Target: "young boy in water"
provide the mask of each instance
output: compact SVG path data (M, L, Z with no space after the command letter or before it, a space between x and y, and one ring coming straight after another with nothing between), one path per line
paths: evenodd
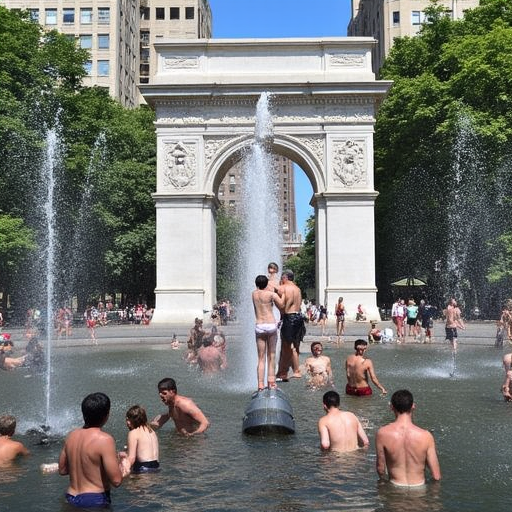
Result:
M0 416L0 464L6 464L16 459L20 455L24 456L29 455L29 451L22 443L11 439L15 432L16 426L16 417L9 415Z
M159 445L158 438L155 432L148 423L147 416L145 409L138 405L134 405L127 411L126 418L126 423L129 430L127 444L128 452L120 452L119 454L123 468L126 472L139 473L156 472L159 468Z

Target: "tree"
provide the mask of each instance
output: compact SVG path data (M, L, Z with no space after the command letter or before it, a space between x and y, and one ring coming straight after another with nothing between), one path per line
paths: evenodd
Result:
M10 215L0 214L0 289L2 292L2 306L5 311L7 306L6 301L11 290L12 280L22 266L25 261L36 248L33 231L25 225L23 219L9 216Z
M239 262L239 248L241 243L243 226L241 220L234 216L229 214L224 207L220 207L217 214L216 238L217 278L217 300L226 299L234 300L238 292L238 283L233 280L234 269L238 268Z
M313 214L308 219L306 223L306 231L304 244L301 248L296 256L293 256L286 261L286 266L294 272L296 285L301 289L304 298L311 290L315 290L316 284L316 278L315 263L316 259L315 248L315 218Z
M511 185L507 177L512 144L512 82L512 4L503 0L482 0L481 6L467 12L464 20L454 21L444 14L444 7L434 5L426 10L428 23L423 25L417 37L397 39L382 70L382 77L393 80L394 84L377 117L375 143L376 186L380 194L376 204L377 234L377 277L380 301L390 302L390 282L404 275L424 275L438 290L439 301L446 294L458 293L469 308L476 303L489 314L496 306L496 300L502 293L485 278L501 244L491 243L509 230Z

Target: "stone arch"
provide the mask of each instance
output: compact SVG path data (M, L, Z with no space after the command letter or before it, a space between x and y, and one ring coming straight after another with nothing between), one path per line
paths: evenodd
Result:
M309 148L298 140L286 134L276 134L273 139L270 148L272 152L285 156L299 165L305 172L311 184L315 194L324 190L325 186L324 181L324 173L322 169L322 163L318 156ZM217 195L218 189L228 170L238 161L245 151L250 147L254 140L254 134L248 134L233 139L220 148L214 159L209 167L206 171L204 188L213 195Z
M271 142L273 152L285 155L302 167L312 184L316 223L316 299L332 311L339 295L344 297L349 316L354 316L358 303L365 304L369 318L378 318L375 281L374 205L377 194L373 187L373 130L377 110L391 83L376 80L371 67L371 53L375 40L368 38L328 38L324 39L196 40L156 42L157 69L149 84L140 86L142 94L156 112L157 150L157 189L154 195L157 223L157 280L154 322L190 322L210 309L216 301L215 221L219 204L216 194L226 172L252 142L256 102L262 93L271 94L274 132Z

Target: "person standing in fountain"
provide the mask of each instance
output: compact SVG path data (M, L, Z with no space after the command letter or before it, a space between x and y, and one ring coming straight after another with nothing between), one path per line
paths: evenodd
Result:
M0 466L14 461L19 455L24 456L29 455L29 451L22 443L11 439L15 432L16 426L16 417L9 415L2 415L0 418Z
M126 412L126 423L129 430L127 442L127 452L120 452L119 455L125 472L140 473L151 473L159 470L159 444L157 435L148 423L147 416L145 409L139 405L134 405Z
M387 394L386 390L379 382L375 373L372 361L364 356L367 349L367 341L359 339L354 342L355 354L347 357L345 365L347 379L346 390L346 394L356 396L368 396L372 395L372 390L369 385L368 376L375 385L381 390L382 394Z
M267 274L268 282L268 289L273 292L278 293L279 285L280 287L279 280L279 275L278 277L279 268L278 264L274 262L270 262L268 265L268 276Z
M336 322L336 327L337 343L339 344L343 342L342 337L344 335L345 315L345 306L343 302L343 297L339 297L335 310Z
M223 354L217 347L213 345L213 340L211 336L204 336L202 345L197 352L197 363L202 372L206 374L216 373L225 369L227 365L225 356Z
M308 387L315 389L328 386L333 386L334 384L330 358L322 354L323 350L323 346L321 342L317 341L311 344L311 350L312 356L307 358L304 365L308 378Z
M150 423L151 427L158 429L162 427L171 417L174 421L176 430L182 435L189 437L205 432L208 428L210 424L207 418L199 408L192 400L177 393L177 388L175 380L171 378L164 378L158 384L158 391L162 402L168 406L168 412L156 416Z
M84 426L71 432L67 437L59 458L58 469L60 475L69 475L70 483L65 497L67 502L75 506L83 508L97 507L102 508L109 507L111 502L110 491L111 486L117 487L121 485L123 478L127 473L122 471L122 465L118 460L114 438L101 430L108 420L110 409L110 400L108 396L99 392L87 395L82 402L81 407L84 420Z
M270 388L276 388L275 365L275 358L277 339L277 327L276 320L274 316L274 305L281 309L284 307L284 300L275 292L269 290L269 286L274 286L265 275L258 275L255 280L256 289L252 293L252 298L256 320L255 331L258 356L257 372L258 386L258 391L264 390L265 359L267 363L267 386Z
M461 312L459 308L455 299L451 298L444 312L446 320L445 331L446 335L446 339L451 342L452 350L457 352L458 336L457 328L465 329L464 323L461 317Z
M340 395L335 391L327 391L323 396L323 407L326 414L318 422L318 430L320 438L320 442L322 450L330 450L338 452L346 452L353 451L361 447L366 447L370 444L368 438L359 420L353 413L339 410L340 402Z
M302 295L299 287L293 282L294 278L294 273L290 270L283 270L279 292L284 300L284 305L282 311L281 342L281 349L277 379L279 381L287 381L289 368L292 367L293 371L292 378L301 378L299 363L300 344L302 341L306 332L304 321L301 312Z
M391 399L391 408L395 416L395 421L379 429L376 435L376 467L378 475L382 479L386 477L386 470L392 484L401 487L418 487L425 484L425 467L429 468L433 480L438 481L442 478L434 439L431 433L414 425L412 417L414 406L412 393L405 389L394 392Z

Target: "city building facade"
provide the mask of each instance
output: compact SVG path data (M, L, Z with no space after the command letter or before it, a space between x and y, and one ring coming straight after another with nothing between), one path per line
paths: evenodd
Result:
M278 178L279 210L280 218L282 219L283 249L283 256L286 257L297 253L301 245L301 236L297 232L296 210L295 203L295 187L293 162L289 159L281 155L273 155L273 167ZM238 216L241 217L243 213L243 160L239 160L228 172L219 186L218 197L221 206Z
M372 53L373 69L376 74L380 69L393 44L395 38L416 35L425 19L424 9L433 4L428 0L352 0L352 13L347 32L349 36L372 36L378 41ZM479 6L479 0L440 0L438 4L445 7L448 15L455 19L462 18L465 10Z
M143 100L138 89L138 83L147 83L151 70L151 61L156 62L154 55L153 42L164 38L182 39L211 37L211 13L208 0L0 0L9 9L27 10L33 20L39 23L49 30L54 29L77 41L79 47L89 50L90 58L86 64L87 75L83 82L85 86L97 86L107 88L111 96L127 107L135 107Z
M83 82L85 86L98 86L107 88L111 96L117 99L126 107L137 106L139 93L137 88L138 72L139 25L140 19L139 0L1 0L8 9L28 10L33 20L39 23L49 30L54 29L77 41L78 45L90 52L90 58L86 64L87 75Z

